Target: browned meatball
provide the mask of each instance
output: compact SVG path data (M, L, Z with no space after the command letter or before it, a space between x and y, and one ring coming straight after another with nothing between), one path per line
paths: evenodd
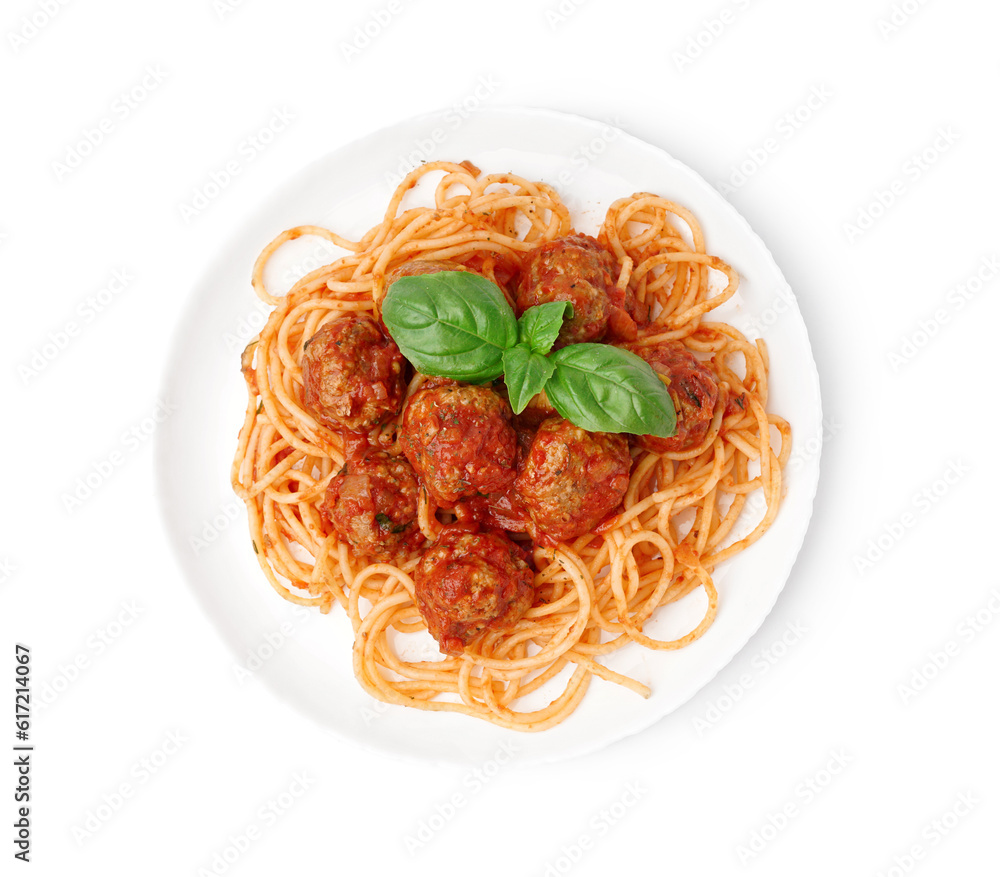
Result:
M517 289L516 308L519 315L532 306L553 301L571 301L574 311L573 317L566 320L555 344L557 348L573 343L599 341L607 334L610 326L616 336L634 338L635 323L625 309L625 294L616 288L618 268L613 254L588 235L578 234L541 244L529 254Z
M426 275L447 272L465 271L469 270L459 264L444 260L417 260L404 263L391 270L385 277L385 292L387 293L390 286L397 280L404 277ZM379 312L379 323L381 328L390 335L384 322ZM381 303L379 308L381 312Z
M670 379L667 385L677 416L677 427L674 435L666 438L647 435L635 438L638 445L656 453L681 452L697 447L706 437L720 392L718 379L714 372L679 342L667 342L651 346L623 345L626 349L642 357L658 373Z
M451 505L461 498L501 491L513 481L518 439L511 424L512 413L508 403L488 387L459 384L455 382L437 382L413 394L405 407L401 423L400 438L403 451L432 497L441 505Z
M628 487L631 462L627 440L623 435L588 432L557 416L543 421L535 435L529 454L515 483L516 496L528 511L537 531L535 536L546 541L568 541L588 532L620 504Z
M391 455L379 450L370 450L362 457L351 458L330 483L320 510L340 537L355 549L382 562L407 553L424 541L417 522L417 478L406 458Z
M520 271L520 264L509 256L477 252L468 257L462 264L445 260L422 260L407 262L395 268L386 275L385 286L386 290L397 280L403 277L458 271L477 274L490 280L500 288L508 302L513 304L513 294Z
M386 275L386 288L396 280L405 276L416 276L451 271L463 271L468 269L459 264L443 260L417 260L408 262L396 267Z
M491 251L476 251L466 258L463 264L463 269L479 274L492 280L504 293L509 302L513 303L518 278L521 270L520 261L509 255L495 253Z
M305 406L326 426L335 430L361 431L384 422L400 411L405 391L404 370L405 360L394 341L385 334L374 319L366 313L345 315L326 323L305 343L302 364L304 384L303 399Z
M424 554L414 573L416 604L429 630L445 654L458 655L477 637L487 631L510 630L534 602L533 574L527 562L525 552L501 531L489 530L477 532L454 526L444 530L439 538Z

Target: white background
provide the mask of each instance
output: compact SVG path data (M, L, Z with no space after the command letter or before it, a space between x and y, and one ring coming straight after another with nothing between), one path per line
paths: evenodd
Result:
M34 684L31 865L13 861L13 767L0 785L4 862L37 874L369 873L598 874L612 873L937 875L997 873L995 836L1000 807L996 665L1000 656L1000 580L995 561L997 510L995 350L999 247L997 6L985 2L708 0L656 5L635 0L485 4L419 0L355 3L185 0L171 4L11 0L1 12L0 241L4 483L0 537L0 641L6 678L0 746L13 746L14 643L31 646ZM238 682L236 661L196 602L167 541L157 504L152 433L141 426L159 405L175 328L190 290L236 225L295 170L341 145L418 112L490 105L544 106L610 122L664 149L722 189L769 246L799 299L821 374L826 428L815 517L779 604L743 652L691 701L647 731L583 758L525 769L504 754L480 765L441 767L368 752L301 718L256 681ZM181 210L234 157L241 170L194 218ZM242 145L278 112L289 121L251 160ZM111 472L81 505L66 502L78 481L111 459ZM89 303L119 272L130 280L99 312Z

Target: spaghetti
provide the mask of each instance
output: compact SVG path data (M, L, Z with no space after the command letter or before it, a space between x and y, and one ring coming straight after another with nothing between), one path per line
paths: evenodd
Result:
M681 344L716 374L721 389L704 437L685 451L649 451L634 442L628 487L621 508L592 532L552 546L528 542L535 568L533 604L509 630L488 632L459 656L429 655L427 660L404 659L400 645L405 636L427 631L414 597L414 573L421 556L419 547L389 564L355 553L332 529L320 510L325 491L349 455L343 438L319 421L303 403L302 346L331 318L350 312L378 312L390 270L413 260L449 260L503 285L505 274L537 246L572 233L570 213L551 186L507 174L483 174L468 163L427 162L407 176L392 195L383 219L356 242L317 226L298 226L280 234L261 252L253 271L253 289L275 309L242 358L249 399L232 468L233 489L246 503L253 546L264 574L283 599L329 612L337 603L348 615L354 628L353 669L367 693L390 704L463 713L511 729L537 731L552 727L574 712L594 675L648 697L649 688L603 665L601 658L633 642L652 650L680 649L701 636L715 620L719 597L711 576L716 567L762 537L777 514L791 438L788 422L766 411L769 361L764 341L748 341L735 327L705 318L737 292L738 276L724 261L707 253L700 225L687 209L646 192L616 201L609 208L597 238L618 260L617 289L629 292L649 316L630 347L635 350L668 342ZM319 236L347 252L341 258L299 279L285 296L270 295L262 278L269 259L282 244L305 235ZM705 593L705 614L695 628L675 640L656 640L643 631L655 612L698 589ZM418 519L422 534L432 542L454 515L421 492ZM366 441L390 454L401 454L397 419L371 429ZM763 499L763 513L750 532L736 539L737 525L754 492ZM407 194L420 183L434 186L431 206L408 206ZM418 373L406 388L408 398L420 389L425 379ZM726 279L721 289L710 283L713 270Z

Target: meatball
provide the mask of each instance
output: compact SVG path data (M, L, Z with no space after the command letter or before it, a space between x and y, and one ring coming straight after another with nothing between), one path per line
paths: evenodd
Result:
M534 602L533 573L527 562L526 553L503 532L496 530L471 531L459 526L452 526L444 530L439 538L424 554L414 573L415 596L418 609L443 654L460 655L466 646L483 632L508 630L514 626Z
M462 265L444 260L416 260L404 263L391 271L386 277L386 288L396 280L405 276L416 276L451 271L467 271Z
M403 277L429 275L445 272L460 272L469 270L460 264L443 260L416 260L403 263L390 271L385 278L385 293L387 293L392 284ZM381 328L389 333L380 312L379 319ZM381 310L381 303L378 308Z
M677 414L677 427L674 435L666 438L647 435L638 437L635 442L645 449L657 453L682 452L698 446L707 435L720 392L718 379L714 372L679 342L665 342L651 346L624 345L626 349L642 357L658 373L668 378L667 386Z
M635 323L626 308L625 294L616 288L617 268L614 256L594 239L586 235L577 234L542 244L529 254L517 289L516 306L519 315L532 306L552 301L571 301L575 315L565 321L554 347L558 348L568 344L601 340L608 332L610 326L616 336L635 339Z
M378 425L399 413L405 392L404 370L405 360L394 341L383 332L376 321L367 313L345 315L326 323L305 343L302 364L304 385L303 402L321 423L334 430L359 431Z
M463 269L482 275L496 284L505 295L509 302L513 302L518 278L520 274L520 261L508 255L495 253L491 251L477 251L468 256L463 264Z
M535 435L529 454L515 482L515 494L529 512L538 537L546 537L550 541L569 541L589 531L620 504L628 488L631 463L627 439L621 435L586 431L557 416L543 421Z
M344 467L330 482L320 511L340 537L358 551L370 555L378 561L387 561L407 553L424 542L417 520L417 503L418 483L412 468L405 458L390 455L381 450L370 450L364 456L348 459Z
M413 394L404 409L400 430L402 450L432 497L441 505L451 505L461 498L503 491L513 481L518 439L511 424L512 413L508 403L488 387L461 384L454 382L437 382Z

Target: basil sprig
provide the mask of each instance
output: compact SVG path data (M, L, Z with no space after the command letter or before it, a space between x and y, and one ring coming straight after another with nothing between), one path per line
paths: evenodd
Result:
M607 344L591 343L572 344L550 354L565 318L574 315L571 302L551 302L531 307L518 320L499 288L481 276L464 270L402 277L390 286L382 303L382 319L400 350L421 373L473 383L485 383L503 374L513 412L522 412L532 397L543 390L559 415L587 431L637 434L669 437L677 427L674 406L663 382L640 356Z

